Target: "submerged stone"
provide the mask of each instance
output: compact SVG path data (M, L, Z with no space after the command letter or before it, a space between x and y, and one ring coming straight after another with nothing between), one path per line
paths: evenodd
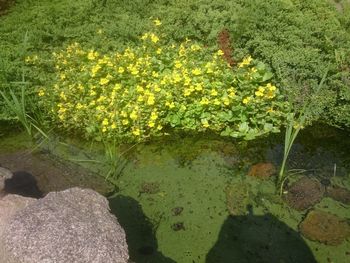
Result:
M176 223L175 223L170 227L175 231L185 230L185 227L183 222L178 222Z
M276 170L275 166L271 163L258 163L252 166L251 167L248 173L249 176L255 177L261 179L267 179L276 174Z
M159 192L160 190L160 186L158 182L143 182L140 187L140 189L139 193L142 194L142 193L149 194L155 194Z
M175 216L177 216L181 214L184 209L183 207L175 207L170 211L172 211L172 215Z
M300 223L299 228L302 235L309 239L313 241L317 241L323 243L327 245L337 245L341 244L344 240L350 236L350 227L346 220L338 217L332 214L322 211L317 210L313 210L307 214L306 218Z
M327 190L326 195L331 198L344 204L349 205L350 205L350 192L348 189L341 187L338 186L328 187Z
M313 206L319 202L322 198L324 194L324 188L319 181L311 179L307 177L303 177L294 183L290 186L287 193L284 198L288 205L297 210L301 211L309 208Z
M247 214L247 207L249 203L249 190L248 185L242 182L238 183L230 184L226 186L225 190L226 196L226 206L229 212L232 216L243 215Z

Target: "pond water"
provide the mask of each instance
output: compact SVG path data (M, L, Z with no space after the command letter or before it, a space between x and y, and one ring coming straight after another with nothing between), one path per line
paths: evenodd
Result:
M77 140L59 139L34 152L28 151L28 138L21 133L11 134L4 132L0 144L0 164L14 171L26 171L36 178L40 190L44 193L73 186L90 187L108 196L112 211L126 231L130 254L133 262L221 263L238 262L350 262L350 241L345 239L349 229L348 221L350 217L349 203L350 177L350 141L347 133L321 126L315 126L303 131L292 150L287 169L298 173L288 178L282 199L276 193L274 176L269 177L282 161L283 139L280 134L250 142L239 142L207 135L197 136L172 136L155 142L121 147L128 150L120 161L118 179L113 181L114 187L102 178L108 169L99 163L103 155L101 147L95 144L85 144ZM330 232L339 233L338 237L316 234L316 238L300 234L300 229L315 231L300 223L313 211L322 211L332 214L321 213L321 218L311 222L323 221L318 226L328 228L327 220L337 226ZM294 182L304 179L299 185ZM311 241L310 238L323 241Z

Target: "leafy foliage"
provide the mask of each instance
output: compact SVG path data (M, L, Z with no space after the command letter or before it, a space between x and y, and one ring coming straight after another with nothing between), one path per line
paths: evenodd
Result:
M225 136L240 137L248 139L271 132L277 132L284 119L288 106L277 88L269 82L273 75L264 64L247 56L234 71L222 57L224 53L220 50L214 53L197 43L188 40L180 44L168 44L157 34L150 32L141 36L142 43L135 47L129 47L120 52L102 53L95 50L85 50L77 43L70 44L64 51L55 54L57 76L53 85L38 89L39 96L49 103L45 105L58 123L65 129L84 133L88 137L98 140L109 138L114 138L134 141L143 140L148 137L164 135L170 128L181 130L199 132L209 130ZM156 26L161 24L160 20L155 20ZM35 59L29 59L29 63L36 63Z

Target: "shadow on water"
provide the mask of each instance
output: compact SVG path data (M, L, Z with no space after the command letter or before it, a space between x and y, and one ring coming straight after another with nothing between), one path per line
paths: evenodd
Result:
M218 240L214 246L209 252L206 257L206 263L287 263L317 263L310 249L298 233L279 220L271 214L266 214L262 216L255 216L251 211L247 216L229 216L225 221L221 229Z
M40 198L44 195L43 194L40 190L37 185L37 182L35 178L31 173L24 171L16 171L11 178L5 180L5 184L4 191L9 194L15 194L27 197Z
M110 206L112 211L117 217L120 224L125 229L130 258L132 262L141 263L175 263L173 259L168 258L158 251L158 243L155 234L155 230L153 225L143 212L141 205L133 198L121 195L117 195L117 196L109 198Z

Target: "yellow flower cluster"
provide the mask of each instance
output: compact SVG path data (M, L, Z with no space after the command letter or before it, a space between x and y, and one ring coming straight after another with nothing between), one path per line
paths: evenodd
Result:
M55 119L65 128L79 131L95 138L114 137L132 140L139 140L152 136L160 136L170 128L201 131L211 130L222 134L230 126L235 134L228 134L235 137L244 137L245 133L239 133L237 127L244 121L250 121L251 130L261 131L266 121L274 127L280 125L285 107L285 103L276 86L261 79L267 70L257 65L251 57L244 59L235 70L223 60L221 50L213 54L198 44L187 40L181 44L165 45L156 33L149 32L142 35L140 45L136 47L129 47L118 53L103 54L95 50L84 50L78 43L74 43L61 52L53 54L56 62L57 80L55 85L47 90L41 89L38 95L50 99L48 106ZM159 27L162 23L156 18L153 23ZM268 117L263 120L261 114Z

